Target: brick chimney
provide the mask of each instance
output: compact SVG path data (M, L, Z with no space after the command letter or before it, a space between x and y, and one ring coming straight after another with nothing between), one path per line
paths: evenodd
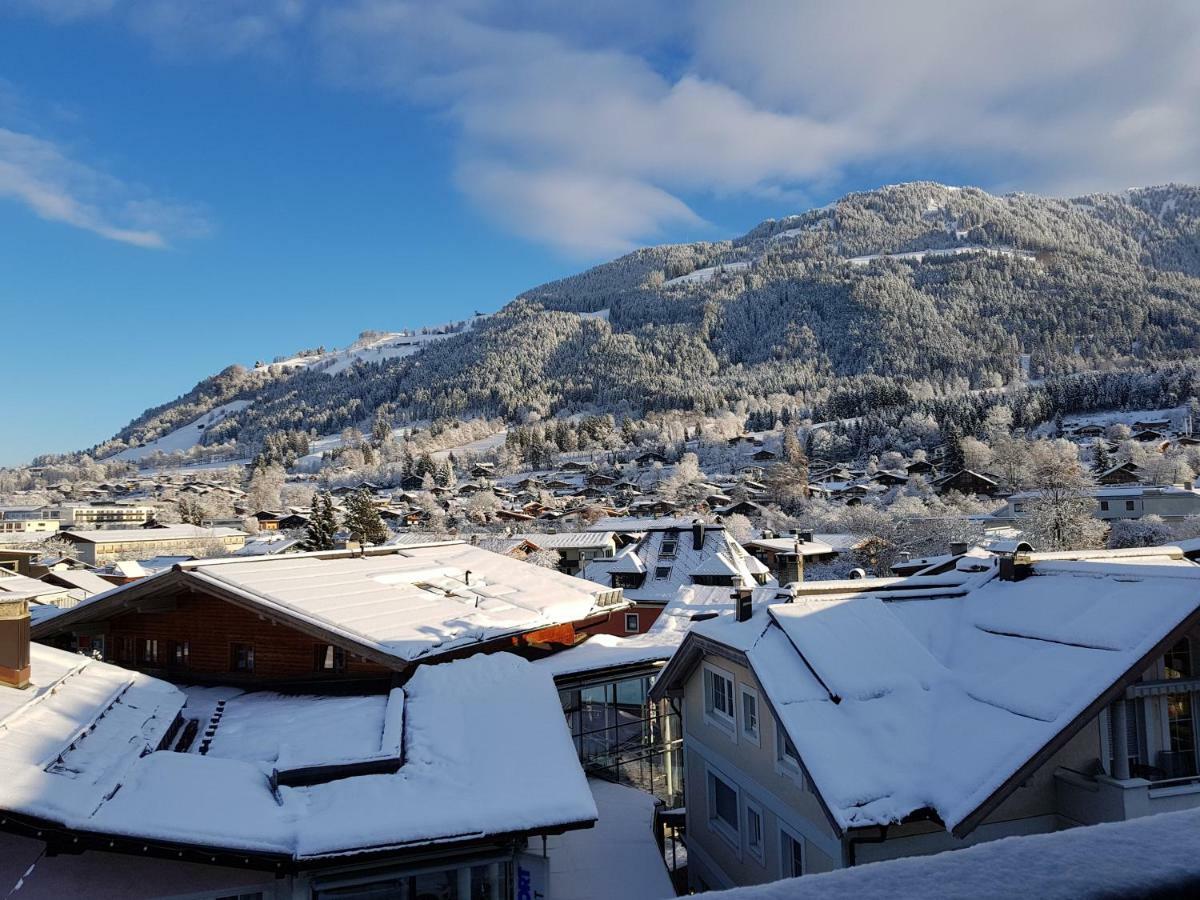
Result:
M778 580L781 586L804 581L804 559L797 542L795 549L777 554Z
M705 524L697 519L692 525L693 543L693 547L695 551L699 551L703 548L705 531Z
M30 683L30 618L27 599L7 600L0 598L0 684L16 688L24 688Z

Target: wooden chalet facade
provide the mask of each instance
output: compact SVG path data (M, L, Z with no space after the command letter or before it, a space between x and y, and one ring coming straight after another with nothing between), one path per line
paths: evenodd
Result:
M403 583L404 595L397 594L396 608L415 597L416 608L402 614L418 643L377 639L358 623L352 627L339 621L338 603L322 603L333 611L319 617L268 594L249 589L230 578L209 576L214 564L202 561L178 565L155 577L142 579L35 625L32 638L57 648L91 654L132 669L177 681L311 689L334 684L374 690L405 680L417 664L504 650L532 656L575 643L606 627L627 605L616 592L601 596L586 582L504 557L506 563L530 569L537 581L520 589L543 593L551 609L566 581L583 602L575 607L580 613L548 620L533 616L527 626L480 628L477 636L463 640L434 640L423 650L421 632L448 634L468 616L473 602L461 588L462 611L429 609L427 622L418 620L425 612L418 588ZM336 552L218 561L219 568L236 573L236 566L269 566L302 558L336 561L358 560L358 553ZM330 580L329 598L344 590L347 610L355 609L356 586ZM427 549L406 547L367 550L367 560ZM440 579L433 595L455 589L444 577L417 572L416 578ZM470 546L471 560L501 556ZM322 581L318 572L301 589L309 595ZM370 588L378 591L378 579L389 575L369 577ZM396 634L393 626L380 626L381 633ZM489 585L507 588L497 575ZM596 594L594 605L585 595ZM472 572L464 574L469 586Z

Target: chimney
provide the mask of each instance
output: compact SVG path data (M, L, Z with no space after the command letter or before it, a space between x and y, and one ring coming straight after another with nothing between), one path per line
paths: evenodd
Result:
M24 688L30 683L30 619L27 599L9 600L0 599L0 684L16 688Z
M804 581L804 564L803 557L798 547L793 551L782 552L777 555L778 571L778 579L781 586Z
M797 531L797 537L800 542L805 543L811 543L814 539L814 533L810 530Z
M999 580L1014 582L1024 580L1030 573L1031 565L1026 554L1015 554L1011 556L1002 556L999 560Z
M732 595L736 602L735 609L736 621L741 622L748 621L752 616L752 590L743 588L735 591Z
M959 541L955 541L950 543L949 547L951 555L958 556L964 555L969 550L969 545L967 542Z
M692 525L693 545L695 551L699 551L703 548L705 529L705 524L697 519Z

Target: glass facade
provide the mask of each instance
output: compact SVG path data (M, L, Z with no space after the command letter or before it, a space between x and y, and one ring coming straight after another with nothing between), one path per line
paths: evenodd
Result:
M683 804L680 726L678 716L665 701L656 703L647 698L654 677L643 675L560 690L560 698L580 760L588 774L641 789L663 800L669 808Z

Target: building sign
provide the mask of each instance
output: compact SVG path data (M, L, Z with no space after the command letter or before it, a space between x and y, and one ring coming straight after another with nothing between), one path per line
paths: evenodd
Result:
M518 854L513 870L514 876L514 888L513 895L516 900L546 900L550 896L548 891L549 873L548 858L529 854Z

